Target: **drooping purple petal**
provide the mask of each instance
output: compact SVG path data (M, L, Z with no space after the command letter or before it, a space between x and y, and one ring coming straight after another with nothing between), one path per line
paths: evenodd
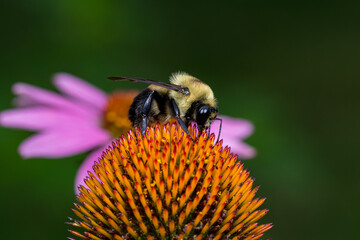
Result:
M25 158L32 158L36 157L49 158L60 158L75 155L103 145L108 142L111 138L110 134L105 130L89 125L85 125L72 128L58 128L36 134L23 141L19 148L19 153Z
M99 109L103 110L106 105L107 101L107 97L106 93L85 81L72 75L65 73L59 73L54 75L54 84L59 90L68 95L74 98L78 99L98 108Z
M257 152L256 153L256 149L249 145L243 142L239 139L233 138L223 138L223 146L227 146L231 147L231 152L238 155L239 159L241 160L246 159L250 159L255 157Z
M79 115L93 120L98 115L94 111L90 109L80 105L80 104L73 100L73 101L67 99L60 95L50 91L33 86L28 84L22 83L17 83L13 85L13 92L21 97L24 97L31 100L32 102L36 102L41 105L49 106L56 109L60 109L64 111L70 112L73 114Z
M20 108L16 109L8 110L0 112L0 125L5 127L18 128L28 130L42 130L54 128L69 128L73 129L79 126L85 125L89 125L92 123L87 118L83 118L73 114L59 110L53 109L46 107L37 106L37 107Z
M240 159L248 159L252 158L256 156L256 149L243 142L243 140L252 134L254 130L254 126L250 121L242 119L225 116L219 116L222 120L222 126L220 138L223 140L223 146L227 145L231 148L231 152L238 154ZM220 121L214 121L211 126L211 132L215 134L216 138L219 132Z
M105 151L107 147L107 145L105 145L91 152L82 163L78 170L76 174L74 186L75 188L75 193L77 194L79 193L78 186L83 185L85 185L84 180L88 175L87 171L88 172L89 171L95 174L92 167L93 167L95 161L97 161L99 157L101 157L103 151Z
M30 98L25 96L19 96L14 99L13 100L12 102L14 106L19 107L25 107L38 106L39 104L37 102Z
M246 120L237 118L234 118L226 116L219 116L222 120L221 138L228 138L231 136L233 136L239 139L244 139L251 135L254 131L254 127L252 123ZM211 126L211 132L215 133L217 135L219 131L220 121L214 121Z

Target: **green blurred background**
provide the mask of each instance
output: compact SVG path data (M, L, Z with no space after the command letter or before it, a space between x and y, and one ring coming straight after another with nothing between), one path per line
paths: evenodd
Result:
M211 85L218 99L221 114L249 119L256 125L256 132L246 141L257 148L259 156L245 163L260 186L259 196L268 197L265 206L271 210L261 222L273 222L275 227L264 236L276 239L355 239L359 234L359 117L359 84L360 30L359 5L344 1L340 3L329 1L236 1L230 2L188 1L184 2L116 1L97 0L77 1L14 0L1 2L0 13L1 34L0 41L1 53L0 110L11 108L13 96L10 90L13 83L21 81L54 90L50 80L55 72L69 72L86 80L109 92L117 88L142 88L147 85L128 83L115 84L105 79L111 75L142 77L166 81L171 72L182 70L200 78ZM24 131L0 128L1 172L0 177L1 239L64 239L70 235L64 222L72 215L71 208L74 200L73 183L77 168L86 154L59 160L36 159L22 160L17 151L17 145L32 133Z

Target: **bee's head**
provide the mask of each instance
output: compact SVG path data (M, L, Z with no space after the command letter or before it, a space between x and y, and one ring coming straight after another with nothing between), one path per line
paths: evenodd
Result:
M196 113L196 118L195 120L197 124L199 130L201 131L206 128L209 128L211 124L214 120L216 117L218 113L218 109L215 107L214 107L207 105L201 105L197 108Z

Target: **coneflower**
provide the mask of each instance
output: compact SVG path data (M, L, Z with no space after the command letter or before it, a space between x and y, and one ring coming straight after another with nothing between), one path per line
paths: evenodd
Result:
M198 137L196 127L190 127L191 134L196 140L195 144L191 139L181 128L177 123L168 123L163 126L157 125L148 128L146 136L142 136L138 130L128 132L126 137L122 136L109 148L105 151L93 167L95 175L89 171L85 181L86 186L79 186L78 203L74 203L75 207L73 211L79 220L70 218L72 226L79 227L83 230L69 230L72 234L81 239L93 239L98 240L113 239L231 239L252 240L259 239L265 232L271 228L273 224L260 224L256 222L266 214L268 210L256 210L266 199L254 197L259 187L253 187L253 179L237 159L237 155L231 154L229 147L222 148L222 140L214 144L215 137L212 133L209 137L205 131Z

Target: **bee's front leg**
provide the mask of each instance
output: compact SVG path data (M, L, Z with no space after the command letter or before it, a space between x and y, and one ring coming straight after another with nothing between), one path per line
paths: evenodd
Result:
M142 107L141 113L142 119L141 127L142 135L144 135L146 134L146 130L148 123L148 116L151 109L151 103L152 105L154 91L152 91L148 96L145 101L143 106Z
M170 100L170 104L172 109L175 114L175 116L178 122L181 127L188 135L192 140L194 142L195 142L193 138L191 136L186 125L182 119L181 119L180 115L180 111L174 99L171 98Z

